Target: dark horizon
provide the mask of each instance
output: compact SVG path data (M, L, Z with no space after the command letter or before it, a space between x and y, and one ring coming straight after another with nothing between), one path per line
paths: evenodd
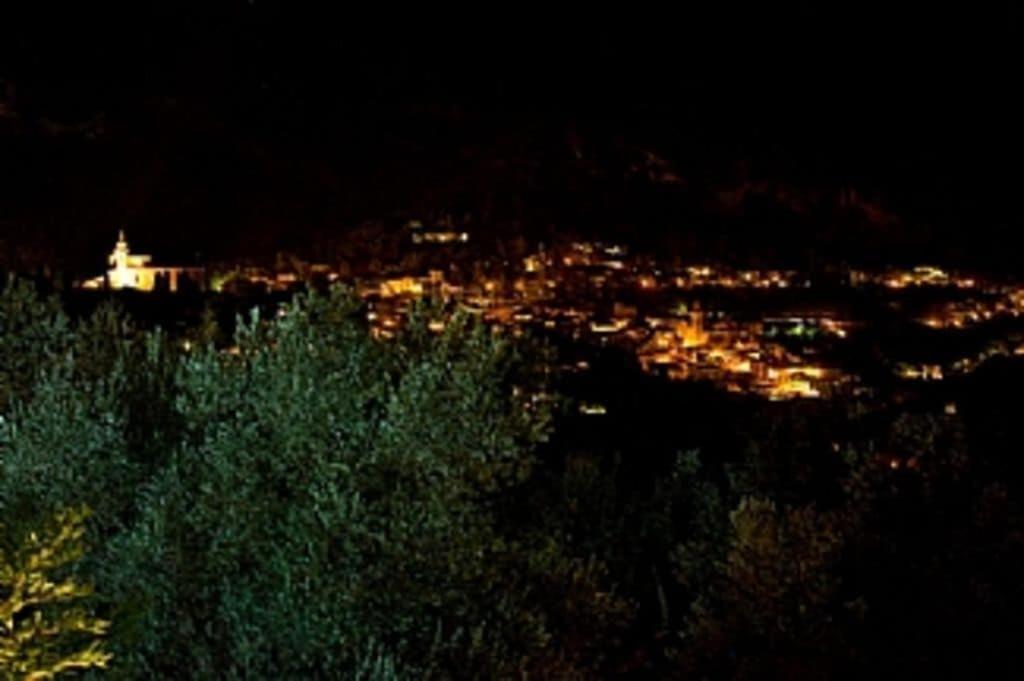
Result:
M190 10L169 2L77 21L34 18L6 21L0 63L0 233L7 249L55 247L54 259L76 269L104 254L117 228L127 228L142 246L174 258L272 256L275 250L317 251L319 243L369 221L471 214L485 233L572 231L654 243L723 240L725 251L806 249L827 260L863 241L901 261L922 259L1014 270L1008 251L1019 225L1014 206L1019 180L1021 110L1013 86L1020 49L1020 12L1009 2L991 10L910 12L855 7L748 12L736 7L686 17L518 17L510 22L414 29L362 23L340 14L302 13L279 3L227 3ZM650 153L665 161L686 186L653 189L625 179L626 170ZM706 209L721 194L746 187L766 195L724 221ZM849 189L893 221L882 227L833 205ZM780 193L819 205L810 217L796 217ZM764 223L773 235L746 241Z

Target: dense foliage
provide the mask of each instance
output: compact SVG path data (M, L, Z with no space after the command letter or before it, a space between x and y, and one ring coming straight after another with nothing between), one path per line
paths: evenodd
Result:
M60 514L39 533L29 533L13 551L0 550L0 591L4 599L0 604L0 674L6 679L46 680L66 671L105 668L111 656L102 649L102 638L110 623L91 616L79 603L91 595L91 588L68 577L57 577L56 573L81 558L84 551L83 541L85 509L70 509Z
M601 657L601 638L567 636L576 618L590 631L613 625L626 606L610 595L599 565L565 553L560 545L535 531L505 523L507 494L530 477L536 447L546 436L550 417L539 380L511 346L468 318L455 317L440 336L428 332L429 311L415 314L405 335L395 343L376 343L356 321L348 295L300 296L274 318L241 320L231 348L173 343L158 331L139 331L113 307L105 306L70 332L59 307L39 300L22 284L6 288L5 342L12 347L46 345L47 352L25 353L5 375L4 398L12 403L0 430L0 509L24 529L63 509L87 503L95 512L90 527L93 551L81 572L98 587L98 610L115 622L110 640L115 672L129 676L328 677L397 667L410 676L505 676L523 673L563 678Z
M1019 465L1007 449L973 435L985 407L961 417L950 414L771 411L763 421L733 417L736 427L693 450L678 403L663 398L650 412L622 381L615 390L639 404L637 416L616 422L624 437L591 448L557 436L571 412L561 410L535 351L458 314L439 333L431 331L432 307L417 308L399 338L381 343L366 332L356 300L344 291L301 295L274 313L239 319L232 337L208 318L183 338L141 328L111 304L75 322L30 286L11 280L0 294L0 506L4 555L77 508L93 509L80 536L89 553L59 565L59 578L96 588L73 612L82 623L110 622L102 654L110 675L123 678L719 678L860 678L915 670L968 672L1009 660L1022 633L1019 567L1024 560ZM673 426L650 438L654 418Z

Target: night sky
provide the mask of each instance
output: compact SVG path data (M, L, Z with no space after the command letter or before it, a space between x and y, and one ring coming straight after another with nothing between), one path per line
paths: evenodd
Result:
M0 19L0 256L12 262L48 261L75 270L102 257L120 226L142 247L173 258L267 257L280 249L313 250L364 222L469 215L478 234L570 230L730 252L799 249L828 258L859 242L876 258L926 256L1015 269L1017 259L1007 247L1019 226L1022 12L1011 2L957 12L895 10L865 3L752 11L733 2L712 13L623 14L593 10L556 16L512 5L449 16L411 16L396 7L387 18L310 12L295 3L244 2L148 3L134 10L103 11L90 6L75 17L56 5ZM685 183L674 187L641 188L628 173L649 152L664 160ZM743 186L761 187L766 197L723 219L714 198ZM845 215L833 203L845 187L887 218ZM794 216L793 197L817 208Z

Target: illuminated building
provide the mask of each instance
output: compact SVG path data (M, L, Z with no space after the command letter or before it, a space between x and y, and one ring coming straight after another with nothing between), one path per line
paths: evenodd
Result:
M903 364L898 367L898 373L902 378L916 380L923 380L928 381L943 380L943 370L941 365L931 364L914 365L908 364Z
M424 289L422 282L412 277L402 277L386 280L380 283L379 293L381 297L393 297L405 295L414 296L419 296L423 295Z
M420 220L413 220L408 223L408 227L411 232L411 240L413 244L440 244L465 243L469 241L469 236L468 232L462 231L457 231L452 228L450 219L444 226L436 228L425 228Z
M628 325L630 320L624 319L614 319L610 320L594 320L590 322L590 330L596 334L612 334L624 330Z
M413 233L412 238L413 244L430 243L434 244L463 243L468 242L470 235L466 232L442 231L430 231L421 233Z
M933 266L918 266L909 271L899 270L892 272L883 279L881 283L890 288L903 288L909 286L945 286L951 283L950 275L941 269ZM967 281L972 287L974 283L971 279L958 280L957 285L963 287Z
M144 291L152 291L161 287L175 293L183 281L188 280L201 288L205 278L205 269L196 267L164 266L155 266L151 264L152 256L131 253L123 230L121 230L113 251L107 260L110 267L105 276L88 279L80 285L88 289L134 289Z
M579 413L586 415L603 415L607 413L607 409L604 405L595 403L583 403L579 405Z
M704 321L703 314L698 305L689 314L689 321L680 323L677 327L676 332L682 342L684 348L700 347L707 343L708 337L704 330Z

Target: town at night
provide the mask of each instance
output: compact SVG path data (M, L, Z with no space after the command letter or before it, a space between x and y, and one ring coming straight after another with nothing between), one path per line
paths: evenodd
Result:
M1024 269L1021 264L1022 111L1017 93L1024 12L1012 1L956 10L865 5L713 6L671 14L602 12L372 21L323 5L222 1L0 13L0 676L12 679L757 679L1002 678L1017 673L1024 634L1024 466L1017 429L1024 413Z

